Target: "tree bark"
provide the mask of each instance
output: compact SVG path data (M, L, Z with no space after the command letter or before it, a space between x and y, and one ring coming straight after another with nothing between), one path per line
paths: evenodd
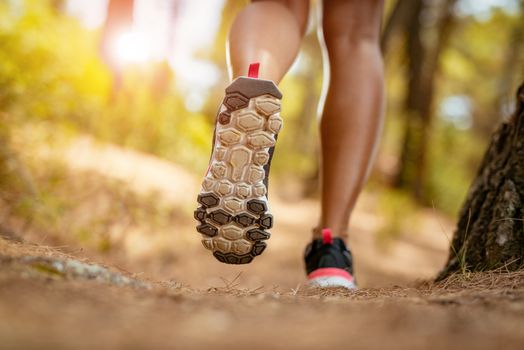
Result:
M472 184L464 206L461 210L458 224L451 245L448 262L437 278L441 280L453 273L459 272L492 270L502 267L509 270L516 270L524 266L524 84L518 89L516 111L508 121L503 123L494 134L479 169L476 177Z

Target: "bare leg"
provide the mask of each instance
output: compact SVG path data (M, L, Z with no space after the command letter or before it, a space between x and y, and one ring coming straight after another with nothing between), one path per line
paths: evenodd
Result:
M357 198L366 180L379 136L383 119L383 66L379 43L380 25L383 6L383 0L330 0L324 2L323 19L323 30L330 63L330 82L321 124L322 164L321 168L322 176L321 182L322 190L320 228L330 228L335 236L346 237L349 219Z
M246 75L250 64L254 62L260 62L260 78L271 80L278 84L290 67L295 59L299 50L301 39L307 25L309 1L299 0L278 0L266 1L254 1L239 13L232 26L229 37L228 54L232 78Z

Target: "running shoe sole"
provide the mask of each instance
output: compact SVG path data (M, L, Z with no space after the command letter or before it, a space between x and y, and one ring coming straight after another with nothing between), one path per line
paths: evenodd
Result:
M239 77L228 87L217 117L212 154L209 167L202 184L202 188L197 200L200 205L193 214L199 222L197 230L202 236L202 242L205 248L212 251L215 258L224 263L233 264L244 264L249 263L266 249L265 241L271 237L267 230L273 226L273 218L268 209L267 190L269 167L277 136L283 125L279 112L281 93L272 81L243 77Z

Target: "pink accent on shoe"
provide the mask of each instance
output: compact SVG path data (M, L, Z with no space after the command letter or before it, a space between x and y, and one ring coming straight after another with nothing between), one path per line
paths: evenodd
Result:
M354 281L352 276L348 271L338 268L320 268L315 270L308 275L308 279L312 279L320 277L332 277L336 276L345 278L350 281Z
M329 244L329 245L333 244L333 241L331 229L327 228L323 228L325 229L322 229L322 234L323 244L325 245Z
M256 62L255 63L251 63L249 66L248 73L248 77L253 78L258 78L259 76L259 71L260 63Z

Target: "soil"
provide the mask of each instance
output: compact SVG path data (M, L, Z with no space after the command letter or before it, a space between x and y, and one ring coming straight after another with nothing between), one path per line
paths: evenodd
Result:
M306 348L407 349L521 349L524 345L524 272L468 273L454 276L438 283L429 282L445 263L452 225L450 221L430 210L420 218L412 233L399 235L383 243L378 234L381 222L370 194L364 196L354 216L350 244L356 258L356 273L360 288L355 291L309 288L305 283L301 254L315 220L317 202L288 196L285 191L270 193L276 223L267 251L248 266L230 266L219 263L202 247L195 232L191 212L198 189L198 179L180 168L149 156L112 147L98 147L87 139L74 144L65 156L70 166L80 171L87 170L124 181L137 191L159 191L164 201L173 203L183 213L168 238L135 234L121 244L126 248L111 252L98 252L68 240L51 242L37 233L23 234L2 227L0 235L0 349L124 349L249 348L302 349ZM272 191L286 188L276 182Z

